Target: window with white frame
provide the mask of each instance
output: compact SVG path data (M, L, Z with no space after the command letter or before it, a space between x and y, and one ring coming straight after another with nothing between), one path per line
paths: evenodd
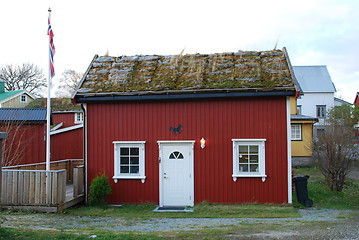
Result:
M297 109L296 113L297 115L301 115L302 113L302 106L301 105L297 105Z
M234 181L236 181L238 177L262 177L262 181L265 181L266 176L265 171L265 143L266 139L232 139L233 145L233 174L232 176Z
M26 103L27 101L27 96L24 94L20 96L20 102Z
M320 118L326 118L326 105L317 105L316 108L317 117Z
M300 124L292 124L291 127L291 140L296 140L298 141L302 140L302 125Z
M83 123L83 112L76 112L75 115L75 119L74 123L77 124Z
M140 179L144 183L146 178L145 173L145 141L114 141L114 174L113 178L116 183L120 179Z

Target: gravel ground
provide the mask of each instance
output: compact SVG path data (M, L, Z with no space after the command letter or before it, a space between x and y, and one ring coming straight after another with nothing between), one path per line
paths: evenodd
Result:
M347 177L351 178L351 179L359 181L359 167L354 166L348 174Z
M2 226L4 227L48 230L52 231L87 232L99 230L111 231L162 232L181 232L205 229L235 229L233 233L222 237L232 239L339 239L345 240L354 239L359 239L359 211L339 210L332 210L324 209L322 210L310 209L299 210L301 217L297 218L200 218L156 218L145 220L127 220L122 218L112 217L86 217L56 214L28 214L24 215L16 214L9 214L0 212L0 217L4 219Z

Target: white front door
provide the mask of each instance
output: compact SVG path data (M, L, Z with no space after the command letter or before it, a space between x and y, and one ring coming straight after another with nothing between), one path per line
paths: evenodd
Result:
M194 206L194 187L193 164L193 147L194 141L179 141L175 142L159 141L160 151L160 206Z

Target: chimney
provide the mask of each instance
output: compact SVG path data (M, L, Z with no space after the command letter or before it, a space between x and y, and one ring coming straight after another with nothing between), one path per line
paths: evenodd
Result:
M3 85L5 85L4 81L0 80L0 93L6 92L5 91L5 86Z

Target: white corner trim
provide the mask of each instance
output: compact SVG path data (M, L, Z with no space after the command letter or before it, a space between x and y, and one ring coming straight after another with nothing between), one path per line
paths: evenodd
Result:
M66 132L77 129L82 128L83 128L83 124L79 124L77 125L76 125L69 127L53 131L50 132L50 135L53 135L61 133Z
M51 131L54 131L58 129L63 126L63 122L62 122L58 124L52 128L51 127Z
M287 123L287 146L288 170L287 168L288 174L288 203L292 203L292 171L291 144L291 132L290 113L290 97L287 97L286 101Z

